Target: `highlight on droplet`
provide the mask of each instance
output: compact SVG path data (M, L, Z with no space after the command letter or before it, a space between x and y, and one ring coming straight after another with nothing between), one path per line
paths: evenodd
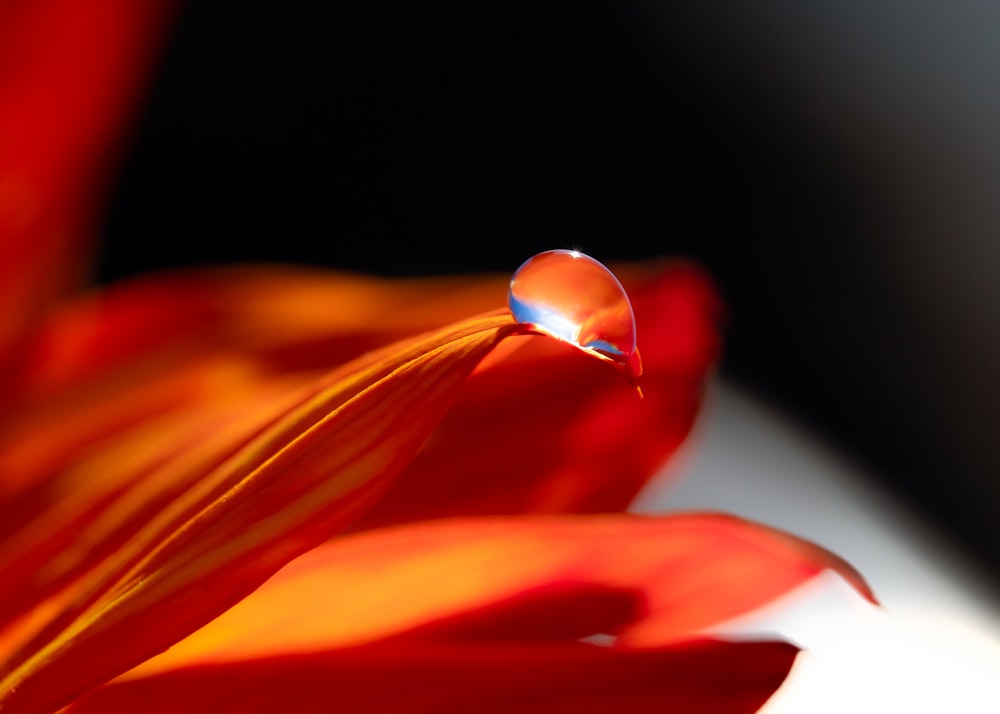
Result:
M540 253L526 260L512 276L508 293L508 305L514 320L532 331L548 335L572 345L591 355L626 368L633 379L641 374L641 362L637 348L634 315L627 294L619 281L609 269L597 260L578 251L559 249Z

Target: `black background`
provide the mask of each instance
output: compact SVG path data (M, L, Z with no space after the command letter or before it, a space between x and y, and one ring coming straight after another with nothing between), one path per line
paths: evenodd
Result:
M713 9L640 2L324 3L188 0L172 34L110 204L101 267L103 281L168 266L239 261L293 261L393 275L512 269L534 252L556 247L576 247L602 260L678 254L699 260L716 276L730 309L723 372L812 424L881 476L888 488L929 515L994 574L1000 572L998 401L995 248L993 146L977 145L976 127L989 125L996 108L980 57L954 54L954 48L976 48L979 17L914 13L912 4L816 2L811 9L783 10L765 4L713 4Z

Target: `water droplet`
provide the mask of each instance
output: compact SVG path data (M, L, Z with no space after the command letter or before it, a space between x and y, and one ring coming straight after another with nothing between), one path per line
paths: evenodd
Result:
M508 294L508 306L516 322L536 332L546 334L568 343L598 358L612 362L627 369L633 378L641 375L641 362L636 345L635 322L630 302L624 288L611 271L598 261L580 252L569 250L550 250L536 255L524 262L512 276Z

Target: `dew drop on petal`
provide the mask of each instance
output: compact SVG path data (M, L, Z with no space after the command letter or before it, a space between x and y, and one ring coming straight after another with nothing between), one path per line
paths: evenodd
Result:
M632 308L625 290L611 271L598 261L580 252L569 250L551 250L536 255L524 262L512 276L508 293L508 306L515 321L533 331L549 335L574 346L592 355L626 368L633 378L641 375L641 363L636 345L635 323Z

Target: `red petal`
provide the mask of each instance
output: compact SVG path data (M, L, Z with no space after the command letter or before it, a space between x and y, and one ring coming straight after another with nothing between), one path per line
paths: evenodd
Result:
M228 460L205 473L159 513L88 578L87 589L9 663L2 688L10 711L59 703L154 654L230 607L291 559L324 540L370 504L410 459L452 400L471 369L514 327L508 316L474 319L365 357L332 374L322 389L303 395L299 403Z
M245 266L211 269L193 269L146 275L117 284L63 305L39 330L21 388L26 402L52 399L99 382L104 390L114 386L117 372L134 370L137 362L147 369L168 373L194 356L209 353L237 355L265 367L268 373L327 370L374 348L502 306L506 287L497 276L482 277L460 276L417 279L380 279L335 271L287 266Z
M302 386L330 367L392 339L436 324L473 302L499 304L504 292L469 278L410 281L388 281L317 270L250 267L220 270L190 271L146 277L67 303L41 327L32 343L31 367L21 379L19 399L8 405L8 420L0 429L0 569L8 586L0 592L0 627L53 593L141 526L199 474L230 455L279 413Z
M0 528L32 527L5 542L10 559L4 576L22 584L7 588L6 616L33 604L109 553L204 471L236 449L288 401L284 394L322 367L402 334L481 304L496 304L507 277L387 281L315 271L250 268L163 276L136 282L71 306L39 339L30 379L26 379L19 419L10 431L0 486L18 488L19 479L38 486L9 501ZM676 268L665 273L664 310L679 329L660 331L664 365L682 382L691 375L696 383L715 354L714 309L718 304L702 274L690 269ZM567 475L546 482L544 469L533 470L539 481L510 485L513 507L594 509L628 497L649 474L648 466L673 448L668 440L653 447L630 479L617 480L613 471L590 470L597 480L559 500L546 497ZM583 379L610 379L604 386L632 406L639 401L607 367L576 353L559 355L579 369L600 368ZM550 340L524 339L531 350L548 351ZM681 399L674 403L691 417L694 405ZM545 367L549 356L540 363L526 362L512 369ZM633 267L640 280L650 274L649 268ZM459 489L455 509L470 495ZM516 390L503 389L508 404ZM636 431L636 457L643 435ZM477 450L476 441L458 446Z
M577 714L612 712L685 712L741 714L756 711L783 681L798 651L794 646L777 642L739 644L705 641L643 651L627 651L571 643L486 645L410 641L385 643L328 653L269 659L185 670L105 686L78 702L68 710L74 714L123 712L213 714L223 711L302 714L308 712L406 712L410 714L481 713L539 714L569 710Z
M135 531L199 470L190 461L201 460L203 470L238 449L295 390L317 372L398 335L434 324L470 308L501 301L506 277L388 281L317 270L248 267L150 276L68 304L36 337L31 370L22 382L22 402L11 405L16 418L0 436L0 567L9 586L0 597L0 614L12 619L72 579L91 559L103 557L112 543ZM611 369L549 340L527 337L515 357L481 371L415 464L368 523L459 513L617 509L623 506L684 437L695 414L704 377L717 351L717 299L703 273L675 264L663 272L649 266L628 268L647 354L646 400L640 400ZM471 455L490 453L475 465L477 478L467 478Z
M90 237L95 228L98 203L106 187L113 151L124 137L123 130L167 20L176 3L172 0L35 0L16 2L6 1L0 8L0 253L0 378L4 389L14 367L12 350L22 334L49 303L83 278Z
M694 514L657 518L630 516L544 516L440 521L359 534L331 542L295 560L245 600L162 655L140 666L131 676L200 664L340 648L408 634L538 638L541 632L578 637L601 632L616 635L622 644L656 646L685 639L698 631L762 605L829 567L837 571L869 599L871 594L861 577L843 560L817 546L759 524L724 515Z
M642 399L615 370L553 340L531 339L506 360L494 356L470 380L461 397L393 490L355 526L359 528L452 515L539 512L603 512L622 510L686 438L701 402L704 384L718 354L719 299L706 275L689 264L667 264L664 269L645 269L627 281L636 315L637 332L645 370L640 383L646 398ZM509 352L516 344L511 340L501 352Z
M0 510L1 531L10 529L19 516L36 511L15 500L38 486L54 494L72 489L56 481L62 473L108 444L115 449L133 440L127 432L137 424L192 410L199 413L230 407L241 398L250 399L276 382L285 388L303 383L371 349L502 305L504 291L498 283L464 278L405 281L390 281L319 270L250 267L224 270L191 271L143 277L64 304L32 337L29 365L0 420Z
M860 588L866 586L846 563L813 545L765 527L726 516L693 515L654 519L621 515L444 521L357 535L329 543L291 563L253 595L171 651L82 699L71 711L323 711L333 707L341 711L467 712L644 711L755 712L783 681L798 650L789 644L683 641L681 617L693 618L686 625L699 626L711 611L725 618L831 566ZM576 638L599 631L619 635L618 644L607 648L580 643Z

